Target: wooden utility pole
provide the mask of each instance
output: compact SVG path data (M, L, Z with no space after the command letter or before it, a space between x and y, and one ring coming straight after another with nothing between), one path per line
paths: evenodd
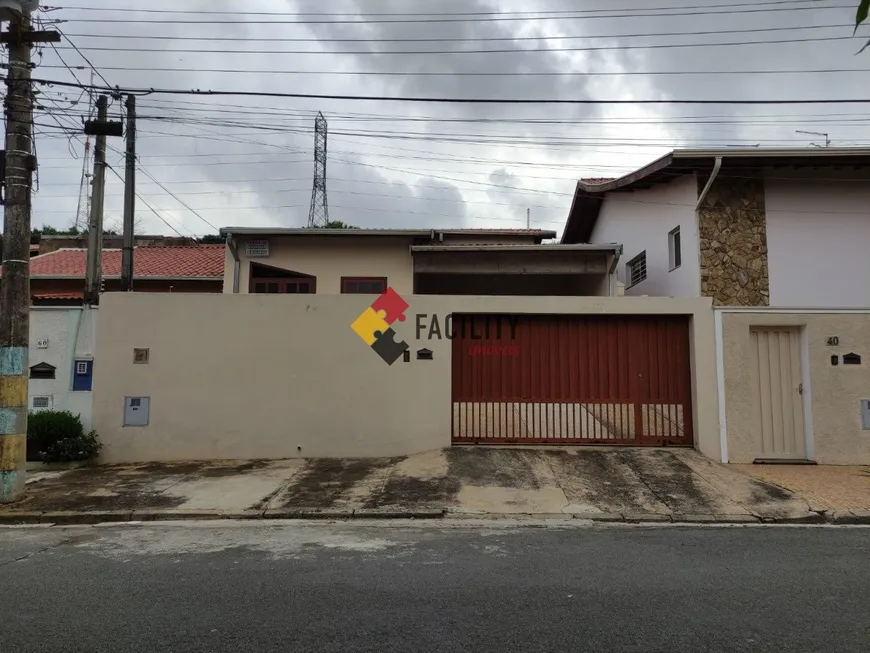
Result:
M88 245L84 301L86 305L98 305L101 283L101 264L103 225L103 217L105 182L105 165L106 135L105 130L96 129L94 157L93 188L91 207L88 226ZM106 124L108 116L108 96L102 94L97 100L97 126Z
M126 137L126 161L124 211L121 287L121 291L131 291L133 287L133 272L135 209L136 146L136 104L135 95L129 94L126 101L127 118Z
M6 146L3 184L5 188L3 270L0 312L0 504L20 500L25 484L27 418L29 385L28 353L29 349L29 251L31 227L31 198L32 176L37 164L33 155L33 97L31 83L31 47L33 43L60 40L58 32L32 32L28 12L12 13L9 31L2 34L0 41L9 45L9 60L5 103L6 131Z

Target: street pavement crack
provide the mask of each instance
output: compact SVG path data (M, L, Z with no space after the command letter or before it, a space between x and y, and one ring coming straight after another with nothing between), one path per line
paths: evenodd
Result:
M28 553L8 561L4 563L0 563L0 568L35 557L52 549L60 547L74 542L81 536L70 536L60 541L37 550Z

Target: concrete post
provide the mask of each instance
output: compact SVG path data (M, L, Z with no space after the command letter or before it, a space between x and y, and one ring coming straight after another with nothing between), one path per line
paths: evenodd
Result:
M6 121L6 140L4 232L2 294L0 313L0 503L12 502L22 497L25 481L28 396L29 304L29 250L31 226L32 132L31 46L25 35L31 30L29 16L21 16L11 22L9 38L9 65L5 105Z

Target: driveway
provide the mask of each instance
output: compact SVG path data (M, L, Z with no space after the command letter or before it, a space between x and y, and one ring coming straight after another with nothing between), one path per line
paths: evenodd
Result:
M691 449L523 448L459 447L404 457L372 459L319 459L161 463L83 468L52 476L34 477L24 500L0 509L0 521L52 521L56 522L148 520L168 518L264 518L334 516L554 516L619 521L822 521L822 516L801 494L709 460Z

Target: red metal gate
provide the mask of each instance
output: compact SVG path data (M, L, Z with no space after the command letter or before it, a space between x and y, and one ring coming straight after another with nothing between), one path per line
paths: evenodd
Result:
M605 316L453 315L452 402L452 438L454 443L493 444L564 444L689 445L693 443L688 318L677 316Z

